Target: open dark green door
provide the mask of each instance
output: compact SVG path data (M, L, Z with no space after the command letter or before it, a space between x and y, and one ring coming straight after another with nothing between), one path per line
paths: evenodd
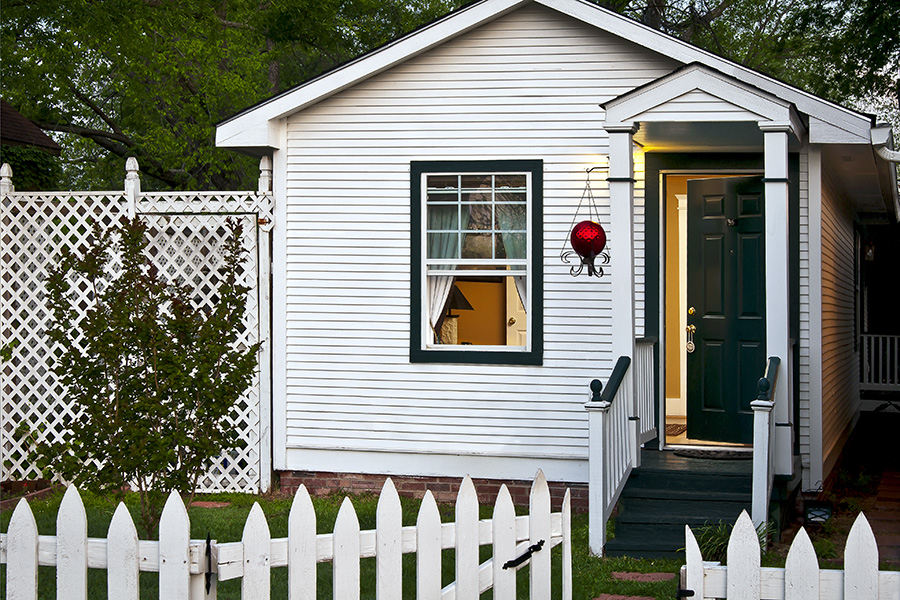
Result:
M693 180L688 182L688 213L687 256L688 263L687 302L693 311L686 321L697 329L693 332L694 351L687 354L687 434L690 439L752 444L752 411L750 404L756 397L758 379L762 376L765 365L765 301L763 184L761 176Z

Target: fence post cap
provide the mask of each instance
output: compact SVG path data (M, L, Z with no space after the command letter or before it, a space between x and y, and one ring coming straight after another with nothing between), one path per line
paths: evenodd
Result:
M139 166L136 157L128 157L126 161L126 170L129 176L133 176L131 175L137 176L137 172L139 171Z
M3 163L0 167L0 176L7 178L12 178L13 172L11 166L7 163Z

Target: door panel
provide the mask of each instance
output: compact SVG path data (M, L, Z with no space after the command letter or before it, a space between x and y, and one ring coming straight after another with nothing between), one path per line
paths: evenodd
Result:
M687 284L688 306L695 308L695 313L688 317L688 323L696 327L694 334L695 352L687 354L687 432L690 439L739 443L752 443L752 411L749 406L756 394L756 383L765 366L765 320L763 183L760 177L737 177L688 181L688 226L687 241L688 273Z

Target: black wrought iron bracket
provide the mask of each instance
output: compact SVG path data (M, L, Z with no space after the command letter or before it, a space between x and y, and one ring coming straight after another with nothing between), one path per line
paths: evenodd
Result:
M517 567L529 559L536 552L540 551L545 543L543 539L527 548L523 554L516 558L508 561L501 567L504 570Z

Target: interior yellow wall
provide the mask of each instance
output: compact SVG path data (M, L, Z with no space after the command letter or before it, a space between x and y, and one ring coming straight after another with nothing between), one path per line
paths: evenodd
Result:
M475 310L453 310L454 314L459 314L458 325L458 337L459 343L467 342L478 345L506 345L506 304L505 285L501 282L465 281L457 280L456 285Z
M665 219L665 271L666 275L665 286L665 307L666 359L665 392L667 398L678 398L680 394L680 374L683 351L680 344L679 295L682 283L679 274L679 227L676 194L687 194L687 176L667 175L666 180Z

